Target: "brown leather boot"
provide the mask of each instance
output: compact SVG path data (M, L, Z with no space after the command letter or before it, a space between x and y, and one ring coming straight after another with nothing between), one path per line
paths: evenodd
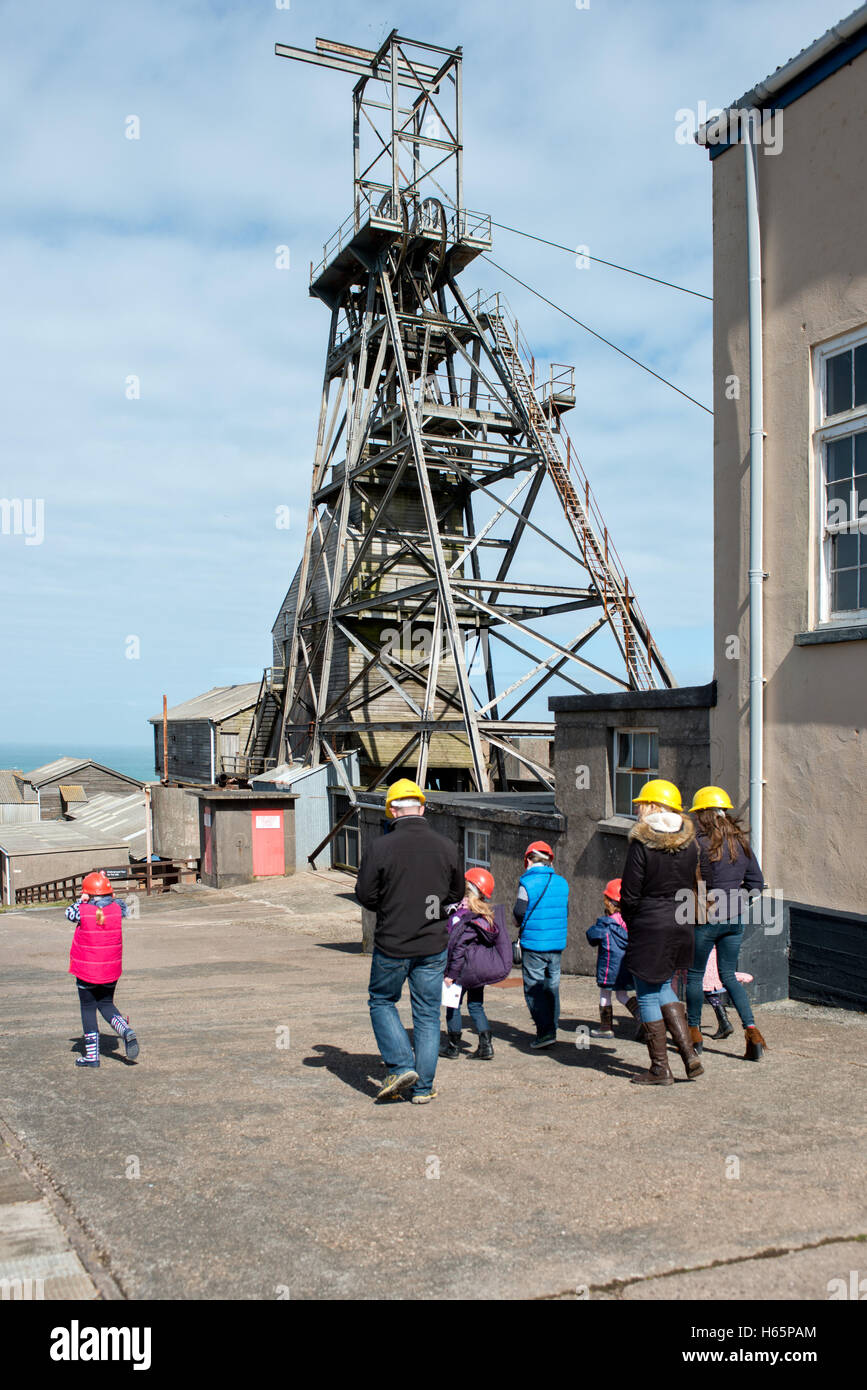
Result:
M697 1056L701 1054L703 1047L703 1036L700 1027L695 1027L689 1026L689 1037L693 1047L693 1050Z
M692 1045L684 1005L679 1002L662 1006L663 1020L681 1057L685 1067L687 1079L691 1080L703 1074L704 1068Z
M651 1063L650 1069L632 1078L632 1084L668 1086L674 1084L674 1079L668 1064L666 1028L663 1019L643 1024L647 1037L647 1045Z
M754 1025L745 1027L745 1036L746 1048L744 1056L744 1060L758 1061L762 1059L763 1051L768 1046L758 1028Z
M644 1025L640 1018L639 1007L637 997L631 996L626 1002L625 1006L632 1016L636 1024L635 1037L638 1041L647 1042L647 1037Z
M606 1038L614 1036L613 1029L613 1006L600 1006L600 1024L599 1028L591 1029L591 1037L602 1037Z

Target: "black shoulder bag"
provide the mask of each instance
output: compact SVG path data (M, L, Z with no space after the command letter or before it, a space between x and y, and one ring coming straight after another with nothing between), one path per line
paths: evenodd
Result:
M521 937L522 933L533 911L545 894L553 876L553 869L541 893L525 915L519 926L517 939L513 942L512 951L513 965L520 965L522 960Z

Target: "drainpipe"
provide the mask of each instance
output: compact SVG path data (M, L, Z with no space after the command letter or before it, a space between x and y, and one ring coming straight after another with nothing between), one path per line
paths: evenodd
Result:
M763 363L760 221L757 184L757 155L754 121L762 118L751 115L747 121L744 141L745 161L748 286L750 436L749 628L749 808L751 846L758 861L762 863L763 823L763 584L765 577L763 566Z
M209 721L210 737L210 760L211 786L215 785L215 729L213 721Z

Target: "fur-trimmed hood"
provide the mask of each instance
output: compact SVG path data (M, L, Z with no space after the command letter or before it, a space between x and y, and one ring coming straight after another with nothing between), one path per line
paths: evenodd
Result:
M661 832L656 830L645 821L638 821L630 832L629 839L638 841L650 849L671 853L675 853L692 843L696 837L696 829L691 819L685 815L680 830L673 832Z

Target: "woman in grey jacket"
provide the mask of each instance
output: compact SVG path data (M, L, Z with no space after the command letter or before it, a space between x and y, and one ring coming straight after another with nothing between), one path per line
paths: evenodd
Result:
M759 1061L767 1045L755 1022L748 996L736 974L740 949L748 916L747 901L751 894L761 892L765 885L760 865L751 850L747 836L734 815L732 803L726 791L717 786L706 786L697 791L690 812L696 819L700 857L700 875L708 891L707 923L695 927L695 956L687 978L687 1014L691 1040L696 1051L702 1051L702 1036L700 1027L704 973L711 950L716 945L719 974L745 1029L745 1060Z

